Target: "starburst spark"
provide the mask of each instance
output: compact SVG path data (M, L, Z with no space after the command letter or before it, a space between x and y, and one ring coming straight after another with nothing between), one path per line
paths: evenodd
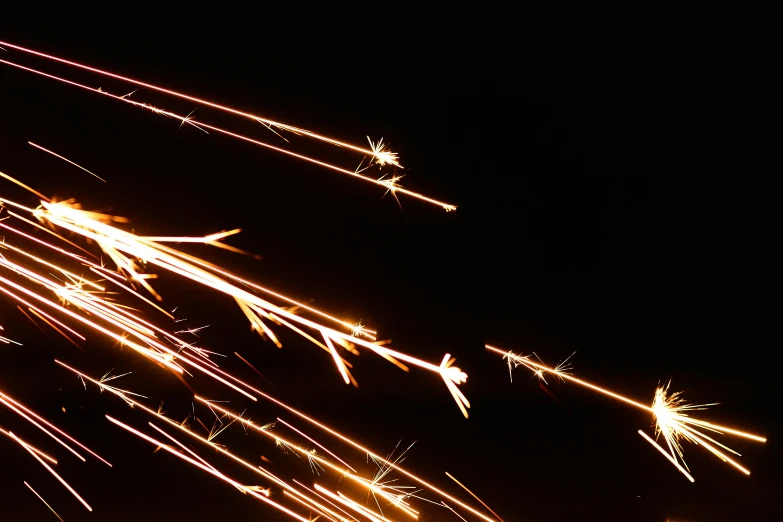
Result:
M686 403L679 392L668 394L669 384L657 388L651 405L644 404L573 376L559 364L557 368L551 368L534 361L528 356L524 356L485 344L485 349L503 356L511 367L523 366L536 373L550 373L565 381L571 382L648 412L654 416L656 438L662 437L669 451L664 450L652 439L641 432L643 436L668 458L690 481L695 480L688 472L683 456L682 441L690 442L705 449L712 454L747 475L749 471L727 455L724 451L737 455L739 454L713 438L708 433L716 435L730 435L764 443L766 438L692 417L688 413L706 409L714 404L695 405Z

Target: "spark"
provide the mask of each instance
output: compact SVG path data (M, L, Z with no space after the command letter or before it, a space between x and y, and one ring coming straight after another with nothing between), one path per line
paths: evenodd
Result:
M88 511L92 511L92 509L88 503L58 474L43 460L38 455L31 447L13 433L9 432L10 436L26 450L70 492Z
M687 466L684 461L681 441L687 441L702 447L723 461L733 466L748 476L751 472L740 465L721 450L738 455L738 453L717 441L705 432L721 435L731 435L763 443L767 442L766 438L699 419L690 416L689 412L706 409L714 404L695 405L686 403L679 392L668 394L669 383L656 389L652 405L649 406L573 376L563 370L562 363L556 368L551 368L535 362L529 357L502 350L485 344L486 349L503 356L510 365L523 366L534 372L550 373L562 379L579 385L648 412L653 415L655 423L655 436L663 438L668 448L668 453L656 443L652 444L658 449L666 453L667 459L675 465L689 480L693 481L692 476L686 472ZM645 435L645 440L654 441Z
M496 513L486 504L477 496L464 485L460 482L453 476L447 472L445 474L456 483L460 486L484 506L488 510L500 521L503 522L502 518Z
M68 159L45 148L30 141L28 141L28 144L59 159L60 159L88 173L101 181L105 183L107 181L85 168Z
M64 522L63 520L48 503L44 500L42 496L35 491L32 486L31 486L25 481L22 482L30 489L32 493L36 495L47 508L62 522Z
M129 83L193 102L253 120L300 135L302 135L355 151L375 156L376 152L371 142L371 151L306 130L247 113L225 106L137 80L111 73L107 71L85 65L5 42L0 42L0 44L19 51L64 64L94 73ZM381 146L382 138L379 142L378 152L379 160L397 165L397 155L384 150ZM124 96L129 96L137 91L133 92Z

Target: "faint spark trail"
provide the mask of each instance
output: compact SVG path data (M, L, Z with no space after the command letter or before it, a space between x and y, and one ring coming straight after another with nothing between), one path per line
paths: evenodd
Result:
M464 489L479 502L500 521L503 522L503 519L496 513L486 504L477 496L464 485L460 482L453 476L447 472L445 474L456 483Z
M62 230L74 232L99 245L117 266L117 274L89 259L27 234L5 223L0 224L6 230L46 248L51 255L64 256L69 263L88 268L101 279L94 281L79 275L76 269L43 259L4 240L0 245L5 251L0 257L0 269L8 271L7 277L0 276L0 291L65 337L83 340L88 338L67 324L72 321L137 352L163 366L176 376L190 375L184 365L197 369L255 401L255 388L219 368L209 357L216 353L186 342L144 318L141 311L111 296L121 294L133 297L168 317L172 315L122 282L122 278L141 285L157 296L147 282L155 275L140 272L142 266L155 265L232 296L260 319L287 326L334 354L340 348L357 355L359 347L370 349L403 369L409 369L401 362L440 374L464 414L469 403L456 387L468 377L453 365L454 360L447 353L439 366L383 346L389 341L375 341L375 332L355 322L341 320L235 276L209 263L146 238L127 233L109 224L128 222L122 218L83 211L72 202L59 203L36 210L0 197L0 209L27 226L34 226L75 248L81 248L61 235ZM133 398L144 396L108 384L122 376L106 373L99 381L66 366L77 375L86 389L88 381L117 396L133 408L139 408L203 443L283 488L289 496L293 495L320 510L311 498L299 497L298 491L261 467L253 465L225 449L214 440L234 422L262 433L300 458L305 457L314 471L338 474L341 479L348 478L351 484L386 500L396 509L413 518L419 514L407 501L413 497L431 502L409 490L414 486L400 486L392 479L387 480L363 478L347 463L314 439L288 424L296 433L324 450L340 464L269 431L269 426L259 426L243 416L197 396L195 400L230 419L203 436L191 431L187 424L174 422ZM55 434L67 435L0 391L0 403L23 417L83 460L82 456ZM384 468L381 477L393 469L425 485L434 492L476 513L488 522L492 520L405 471L395 461ZM201 468L225 476L178 441L165 434L181 451L168 447L189 462L198 462ZM342 332L297 315L304 310L334 322L347 331ZM286 302L286 307L275 306L236 285L280 297ZM187 238L186 242L213 244L235 231L229 231L198 238ZM54 463L54 459L19 439L28 452ZM243 493L258 492L268 495L269 489L240 485ZM40 220L42 225L13 213L10 209L21 210ZM3 177L36 194L32 189L8 176ZM109 291L101 283L107 280L117 287ZM355 447L380 462L373 454L352 442ZM66 437L91 454L99 457L70 437ZM154 239L176 242L179 238L158 238ZM67 482L47 467L68 488ZM286 406L287 410L302 416L298 411ZM313 335L306 333L302 328L313 329ZM36 306L33 302L49 310L51 314ZM193 333L199 330L194 328L182 332ZM341 364L351 367L341 356ZM48 198L40 198L48 206ZM54 316L63 316L64 322Z
M85 168L68 159L45 148L30 141L28 141L28 144L42 151L47 153L68 163L75 166L80 169L90 174L101 181L105 182L107 181Z
M37 493L34 488L25 481L22 482L30 489L32 493L34 493L53 514L62 522L64 522L63 520L55 511L43 498L40 494Z

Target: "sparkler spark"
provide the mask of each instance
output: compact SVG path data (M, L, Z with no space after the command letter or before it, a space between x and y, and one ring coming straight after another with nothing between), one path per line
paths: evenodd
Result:
M690 416L689 412L707 409L714 404L693 405L686 403L679 392L668 394L669 384L657 387L652 405L649 406L568 374L568 368L562 366L568 359L554 369L535 362L529 357L502 350L489 345L484 345L487 350L502 355L508 362L509 368L522 366L537 374L550 373L565 381L569 381L640 409L652 414L655 421L655 435L664 439L668 448L668 452L662 448L652 439L640 430L640 434L667 457L691 482L695 479L688 473L680 441L686 441L702 447L720 459L749 476L750 472L727 455L723 450L738 455L738 453L717 441L705 432L721 435L731 435L763 443L767 442L766 438L699 419Z

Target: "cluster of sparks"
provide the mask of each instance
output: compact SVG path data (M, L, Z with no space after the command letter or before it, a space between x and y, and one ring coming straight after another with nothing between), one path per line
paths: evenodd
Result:
M652 414L655 422L655 440L640 429L639 434L659 451L690 481L694 480L684 460L682 442L689 442L702 447L713 455L747 475L749 471L734 460L727 453L740 455L736 452L713 438L718 435L729 435L764 443L766 439L762 437L692 417L692 412L706 409L716 404L693 405L684 401L680 392L669 393L669 384L656 388L652 405L644 404L573 376L567 359L555 367L549 367L526 356L487 345L486 350L502 355L508 365L510 374L513 369L521 366L531 371L534 375L543 381L547 373L561 380L576 384ZM666 448L656 442L658 438L663 438Z
M309 522L315 516L332 522L385 521L420 518L413 501L431 502L465 520L463 514L488 522L502 519L454 477L447 475L472 495L492 517L401 467L408 450L384 457L234 375L215 362L220 354L189 340L205 327L170 331L152 317L177 319L162 307L163 299L152 284L157 277L178 278L234 301L254 331L277 346L283 347L276 326L295 333L326 353L344 382L356 385L350 358L368 350L407 372L412 368L439 376L466 418L470 403L458 387L468 378L448 353L436 364L395 349L359 321L347 321L249 280L171 245L198 244L244 253L223 241L240 230L231 230L200 237L143 236L125 230L126 218L85 210L73 200L55 201L1 171L0 178L33 193L41 204L33 207L0 196L0 293L37 327L50 328L76 347L94 337L132 351L183 382L192 393L193 409L181 422L146 404L147 396L117 387L116 382L126 374L95 377L59 360L54 362L62 369L78 377L82 384L121 399L128 406L151 417L144 429L106 414L109 423L298 521ZM308 138L365 156L354 171L202 121L131 99L135 91L121 96L3 58L0 63L172 118L207 133L214 132L296 158L383 187L396 198L402 194L452 211L454 206L401 187L400 159L381 139L364 148L159 86L2 41L0 47L173 97L260 123L290 144L281 133ZM749 472L727 454L738 454L713 438L718 435L731 435L761 442L767 439L691 417L692 413L711 405L690 405L666 386L659 387L650 406L572 376L569 358L552 368L525 356L486 345L486 349L504 356L510 372L521 365L546 384L546 376L574 383L653 414L656 438L638 432L693 482L683 458L683 441L696 444L745 473ZM265 400L372 462L374 473L361 473L336 452L281 417L263 425L219 401L200 396L190 387L197 375L220 383L227 393L255 402ZM267 440L283 453L300 459L317 478L310 486L295 478L282 478L217 441L233 426ZM88 455L111 467L110 462L15 399L0 390L0 405L33 425L83 463ZM13 432L0 428L0 432L36 460L89 511L93 508L53 467L59 460ZM193 441L250 472L253 481L234 476L192 449ZM28 142L33 147L103 180L82 166L42 146ZM211 429L196 414L196 406L214 416ZM0 325L0 344L20 345ZM372 166L386 169L378 179L364 174ZM28 482L23 482L57 517L61 518ZM236 356L260 374L252 364L235 351Z
M396 462L387 460L277 400L220 367L214 360L217 353L182 338L179 334L196 334L200 327L171 332L158 325L137 307L173 319L174 315L159 306L162 299L151 284L157 276L151 269L171 274L233 298L253 329L279 346L283 345L271 325L286 327L327 352L346 383L355 383L346 354L358 355L362 349L372 351L405 371L415 367L441 376L465 416L469 403L457 387L467 379L448 353L438 365L387 347L388 342L375 340L377 333L357 322L343 320L229 272L215 265L167 245L171 243L198 243L236 250L220 241L237 231L224 232L198 238L139 236L118 228L124 218L85 211L72 201L58 202L42 197L40 207L32 208L1 197L0 227L5 237L0 244L0 289L33 322L52 329L77 346L91 335L112 341L119 346L129 348L180 379L200 374L253 401L264 399L276 403L369 456L385 471L367 479L326 447L280 418L277 422L314 446L310 447L283 437L269 425L260 425L214 401L195 395L193 401L210 410L217 422L210 430L194 415L178 423L140 401L147 397L112 385L121 375L106 374L99 380L57 360L60 366L76 374L86 386L89 382L118 397L134 409L148 413L163 424L149 423L155 433L146 433L111 416L108 421L297 520L309 520L296 509L303 507L329 520L348 522L358 515L376 521L393 521L392 514L382 512L385 507L415 519L420 513L409 504L413 497L433 502L418 493L424 489L443 498L443 507L462 509L488 522L495 520L406 471ZM281 449L306 461L316 475L328 472L362 490L375 500L376 510L345 494L314 483L312 490L298 482L287 481L227 450L215 440L233 424L271 439ZM212 448L256 474L264 486L248 485L233 478L190 450L170 432L171 428ZM38 450L10 434L60 481L89 510L88 503L41 458ZM101 250L115 266L109 269L93 254L62 234L81 237ZM419 486L382 480L391 471L401 474ZM273 487L281 487L288 504L268 498ZM3 178L42 196L13 177L3 174ZM199 422L207 432L205 436L190 427L191 422ZM138 303L132 306L115 297L118 292ZM9 408L18 403L2 394L1 403ZM43 240L36 231L55 238L51 241ZM40 249L52 254L43 258Z

